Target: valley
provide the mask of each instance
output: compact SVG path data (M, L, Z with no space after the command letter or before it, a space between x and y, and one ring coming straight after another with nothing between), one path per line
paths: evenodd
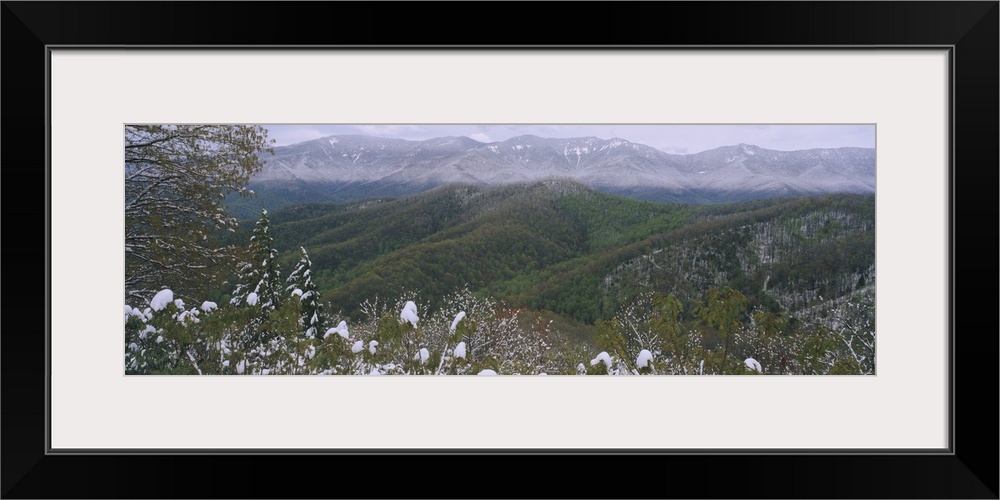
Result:
M686 205L655 203L601 193L571 181L548 181L489 188L451 184L415 196L351 203L290 206L270 213L272 231L282 264L291 267L301 245L310 253L315 280L330 310L356 321L362 301L378 295L391 300L405 291L418 292L436 310L445 296L464 288L530 310L547 311L562 322L577 325L580 338L593 340L595 321L608 320L644 295L660 292L676 295L690 310L710 288L732 287L749 297L751 307L786 315L795 321L832 325L832 310L854 295L873 296L875 283L874 196L845 194L769 199L722 205Z

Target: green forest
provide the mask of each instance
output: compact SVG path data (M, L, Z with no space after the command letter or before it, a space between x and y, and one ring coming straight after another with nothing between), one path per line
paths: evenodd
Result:
M742 374L873 374L875 369L875 195L836 194L708 205L654 203L601 193L574 182L559 180L501 186L446 185L417 195L345 203L292 205L240 221L227 212L227 198L253 196L247 185L269 145L265 130L252 127L149 126L126 130L126 275L125 350L127 374ZM203 166L199 180L180 180L194 163Z

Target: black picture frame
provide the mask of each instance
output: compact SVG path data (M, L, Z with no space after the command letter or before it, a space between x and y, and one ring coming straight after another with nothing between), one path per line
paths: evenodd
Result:
M997 380L997 319L993 310L976 312L978 303L994 304L995 286L998 148L998 54L1000 3L990 2L772 2L561 3L557 19L542 13L536 4L249 2L2 2L3 134L2 162L8 182L7 213L8 240L3 251L8 263L47 276L31 294L11 278L4 300L8 329L2 337L2 494L4 498L49 497L305 497L320 484L319 496L563 497L872 498L998 498L997 402L992 384ZM658 455L645 454L513 453L482 460L487 453L442 454L429 452L369 455L151 453L79 455L49 455L46 438L47 308L49 242L47 185L47 53L50 46L258 47L356 45L414 46L542 46L729 47L950 47L952 80L951 248L952 388L951 446L948 453L739 454L709 453ZM551 466L557 460L576 472L569 478L556 477ZM519 478L526 473L544 486L529 490ZM457 11L465 24L437 14Z

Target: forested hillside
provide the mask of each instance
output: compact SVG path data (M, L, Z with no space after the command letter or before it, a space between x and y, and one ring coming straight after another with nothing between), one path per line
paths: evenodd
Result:
M286 264L292 263L297 245L308 247L319 288L334 309L351 316L363 299L387 290L419 290L431 297L442 297L466 285L519 306L550 310L585 323L610 318L639 294L652 291L673 293L686 302L698 299L710 287L732 286L769 310L815 319L831 302L874 285L874 195L829 195L820 197L775 199L727 205L699 206L650 203L598 193L570 181L549 182L488 189L454 185L412 197L339 205L308 205L279 210L270 215L275 239Z
M129 126L126 135L126 244L125 367L128 374L617 374L872 374L875 370L875 197L871 194L831 194L708 205L657 203L612 195L571 180L552 179L490 186L450 183L415 195L332 204L293 205L238 221L223 206L228 194L251 196L247 180L263 166L256 159L268 147L265 130L248 126L153 126ZM190 158L197 158L202 168L194 177Z

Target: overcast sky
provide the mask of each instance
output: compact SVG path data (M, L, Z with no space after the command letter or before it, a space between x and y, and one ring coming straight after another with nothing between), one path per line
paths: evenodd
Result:
M723 146L744 143L768 149L787 151L818 148L853 147L875 148L875 125L869 125L462 125L265 125L278 147L332 135L346 135L355 134L417 140L446 136L466 136L481 142L489 143L527 134L550 138L567 138L593 136L603 139L620 138L654 147L666 152L684 154L695 153Z

